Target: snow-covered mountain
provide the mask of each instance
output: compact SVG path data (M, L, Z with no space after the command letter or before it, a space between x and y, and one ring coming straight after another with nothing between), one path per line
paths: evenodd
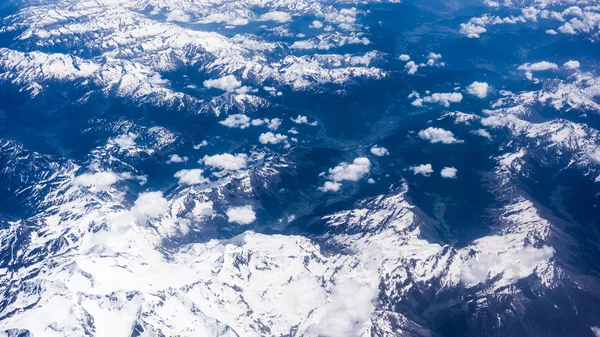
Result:
M367 337L600 336L600 235L598 229L600 187L600 89L595 58L598 7L595 1L386 1L50 0L17 0L0 7L0 336L358 336ZM515 31L491 29L511 24Z
M204 87L224 91L238 101L251 101L261 105L258 97L250 98L245 97L262 89L263 83L278 87L290 87L296 90L309 90L326 83L344 84L358 78L380 79L387 73L371 64L379 55L369 49L369 41L356 23L356 16L364 14L352 7L339 8L314 1L304 3L254 2L218 3L176 2L100 1L71 1L25 2L17 13L4 18L3 33L17 34L12 47L0 49L0 79L35 97L47 89L63 83L78 88L82 99L94 91L109 97L123 97L136 102L196 111L206 110L201 103L208 99L202 90L189 90L194 81L185 78L205 78ZM286 27L292 20L292 15L319 18L311 39L304 39L297 36L288 43L272 41L279 35L287 36ZM226 26L233 21L233 26L246 25L256 22L264 26L265 34L237 34L228 36L216 32L202 30L202 25L212 23ZM353 44L364 45L369 51L354 54L308 54L312 50L327 50ZM175 83L164 77L173 72L187 74ZM255 7L267 12L259 17L251 11Z

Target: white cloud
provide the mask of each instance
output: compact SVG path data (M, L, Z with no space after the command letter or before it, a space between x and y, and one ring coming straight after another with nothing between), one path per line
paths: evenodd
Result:
M469 38L480 38L480 34L484 33L487 31L484 27L468 22L469 23L464 23L460 24L460 30L461 34L465 35Z
M504 126L508 124L516 122L520 120L515 116L511 114L506 114L508 115L495 115L484 118L481 119L481 124L485 126L492 127L499 127Z
M518 67L518 69L523 70L535 72L533 71L539 71L554 70L558 69L558 66L554 63L553 63L546 61L540 61L542 62L532 63L526 63Z
M568 69L577 69L581 66L580 65L579 61L571 60L569 60L563 64L563 68L564 67Z
M244 129L250 126L250 120L251 120L248 116L241 114L236 114L228 116L225 120L224 120L220 122L219 123L230 128L237 128Z
M376 145L374 145L370 150L370 152L374 155L378 156L382 156L389 155L389 154L388 150L384 147L379 147Z
M205 140L202 141L202 142L193 146L194 149L197 150L198 150L203 147L208 145L208 142Z
M289 22L292 18L290 14L285 12L277 11L273 11L264 14L260 16L257 20L260 21L275 21L281 23Z
M405 69L407 69L408 74L412 75L416 73L418 69L419 66L413 61L406 62Z
M319 29L323 27L323 23L319 21L315 20L316 21L313 21L309 27L310 28Z
M414 175L420 174L427 177L431 175L431 173L433 173L432 165L430 164L422 164L420 165L414 166L410 168Z
M309 40L303 40L301 41L295 41L290 47L294 49L299 49L303 50L310 49L315 49L317 46L313 41Z
M428 66L434 66L438 60L439 61L442 57L442 55L431 52L430 52L427 57L428 57L428 60L426 64ZM444 67L444 64L445 63L441 62L437 64Z
M462 101L463 97L461 93L435 93L430 96L427 96L423 97L423 101L429 103L438 103L446 107L449 107L451 103L458 103Z
M241 87L241 82L233 75L226 75L226 76L216 79L205 80L203 83L204 87L209 88L215 88L223 90L228 92L232 92Z
M592 331L596 337L600 337L600 328L596 326L594 326L592 327L591 328Z
M178 155L179 154L174 154L170 156L168 161L166 162L169 163L183 163L188 161L188 157L184 156L183 157Z
M327 337L336 337L359 336L365 325L370 319L375 308L373 302L378 292L374 289L366 285L351 280L337 283L327 303L322 309L324 312L320 318L319 322L309 327L308 332L315 335Z
M358 157L350 164L343 162L337 166L329 170L329 175L333 181L337 182L346 180L351 181L356 181L362 178L369 173L371 164L368 158L364 157Z
M268 129L273 130L273 131L277 130L282 123L281 119L277 118L272 118L268 123Z
M123 149L131 148L136 146L135 139L138 135L131 133L127 133L129 134L123 134L111 139L109 139L108 144L113 145L115 145Z
M460 143L464 141L456 139L451 131L445 130L441 128L430 127L426 129L419 131L418 136L422 139L430 141L432 143L441 143L445 144Z
M163 196L162 192L158 191L153 192L140 193L134 204L129 210L118 213L116 216L108 220L108 224L112 229L116 229L115 227L123 229L127 228L131 223L142 223L152 218L157 218L166 213L168 209L168 201Z
M219 168L223 170L231 170L229 171L239 170L246 167L248 155L244 154L238 154L234 155L227 153L210 156L206 156L201 160L206 165L213 167Z
M111 186L120 180L125 179L131 178L131 174L128 173L118 174L111 171L101 171L103 172L89 173L85 173L78 176L73 179L73 184L77 186L82 186L90 188L91 191L104 191L108 190Z
M558 69L558 65L557 64L546 61L540 61L542 62L532 63L526 63L518 67L519 70L524 70L527 78L531 80L532 78L533 80L533 72L541 71L554 70Z
M412 103L411 101L411 105L415 106L416 107L422 107L423 105L423 100L422 98L419 98L415 99Z
M163 196L162 192L158 191L153 192L149 192L141 193L136 200L133 207L131 208L129 212L132 213L137 221L144 221L150 218L154 218L158 217L167 212L168 206L168 201Z
M504 247L502 252L488 252L476 254L470 259L464 263L461 269L461 280L467 287L471 287L481 283L485 283L492 271L500 266L504 275L503 277L516 280L521 279L530 275L532 270L540 263L546 261L552 257L554 253L554 249L547 246L538 249L531 246L525 247Z
M328 170L327 178L331 181L326 181L323 186L318 189L325 192L331 191L336 192L341 188L341 181L357 181L362 178L370 172L371 163L367 157L358 157L350 164L343 162L337 166Z
M456 178L457 173L457 169L453 167L444 167L441 171L440 173L442 178L448 178L452 179Z
M235 15L232 15L220 13L213 13L201 19L199 22L204 24L213 23L224 23L231 26L242 26L248 24L249 20L245 18L236 17Z
M277 144L281 142L286 140L288 137L285 135L279 134L275 134L271 132L265 132L267 133L262 133L259 137L259 142L263 144Z
M236 223L242 225L248 225L256 220L256 215L252 207L248 205L245 206L231 207L227 209L226 214L228 218L228 223Z
M185 169L179 171L174 174L174 177L178 178L180 184L190 184L188 185L200 184L209 182L208 178L203 177L203 169Z
M558 29L561 33L573 35L577 34L577 32L571 24L567 22L559 27Z
M599 164L600 164L600 147L597 147L589 153L589 157L594 161Z
M323 192L335 192L339 191L341 187L341 183L330 181L326 181L323 186L318 189L322 191Z
M471 131L472 134L487 138L491 140L492 139L491 135L487 130L483 129L479 129Z
M299 115L295 118L290 118L292 122L296 123L297 124L305 124L313 126L317 126L317 122L316 121L312 122L309 122L307 116Z
M410 60L410 56L406 54L401 54L399 57L400 60L405 62Z
M171 21L188 22L190 21L190 16L182 10L178 9L168 12L166 16L167 21Z
M467 92L470 94L482 99L486 97L488 94L489 87L488 83L484 82L478 82L476 81L467 87Z
M442 58L442 55L438 53L437 54L433 52L430 52L427 57L428 57L428 59L438 60Z

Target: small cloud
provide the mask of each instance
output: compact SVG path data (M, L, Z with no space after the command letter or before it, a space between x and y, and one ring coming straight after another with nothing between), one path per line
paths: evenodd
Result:
M330 181L326 181L323 186L319 188L320 191L325 192L337 192L339 191L341 187L341 183Z
M250 117L247 116L242 114L236 114L228 116L225 120L224 120L218 123L227 127L232 128L237 128L244 129L250 126Z
M108 220L108 223L111 228L117 227L123 229L127 228L129 224L137 223L138 224L144 223L150 219L159 217L168 211L168 201L163 196L162 192L158 191L153 192L140 193L134 204L129 210L121 212Z
M184 156L183 157L178 155L179 154L172 154L169 159L166 163L170 164L173 163L183 163L188 161L188 157Z
M434 144L437 143L449 144L456 143L461 143L464 141L456 139L451 131L445 130L441 128L430 127L426 129L419 131L418 136L422 139L427 140Z
M299 115L295 118L291 118L291 121L297 124L305 124L313 126L317 126L317 122L316 121L312 122L309 122L307 116Z
M412 103L411 101L411 105L415 106L416 107L422 107L423 105L423 99L419 98L415 99Z
M252 207L248 205L245 206L231 207L227 209L226 213L229 223L235 223L241 225L248 225L256 220L256 215Z
M82 186L90 188L91 191L95 192L106 191L114 184L119 181L123 179L129 179L132 177L130 173L126 173L118 174L111 171L101 171L103 172L89 173L85 173L78 176L73 179L73 184L77 186Z
M548 246L544 246L538 249L532 246L527 246L519 247L512 246L508 247L504 247L501 252L481 252L472 256L465 262L461 269L460 274L461 281L469 288L481 283L485 283L492 272L502 267L503 277L518 280L528 276L535 269L537 265L550 259L554 254L554 249Z
M484 82L478 82L476 81L467 87L467 92L470 94L482 99L486 97L488 94L489 87L488 83Z
M374 145L370 150L371 153L376 156L384 156L389 155L389 154L388 150L384 147L379 147L376 145Z
M498 127L505 126L511 123L515 123L519 121L519 120L516 116L511 114L506 114L508 115L495 115L484 118L481 119L481 123L483 126L494 127Z
M288 138L286 135L279 134L275 134L271 132L265 132L267 133L262 133L259 137L259 142L262 144L277 144L284 141Z
M315 20L316 21L313 21L309 27L309 28L318 29L322 28L323 27L323 23L319 21Z
M356 181L360 179L369 173L371 164L368 158L364 157L358 157L350 164L343 162L337 166L329 170L330 177L335 181L342 181L346 180L351 181Z
M480 38L481 34L487 32L486 28L483 27L479 25L476 25L470 22L466 23L464 23L460 24L460 33L467 36L469 38Z
M420 165L411 167L410 170L414 173L412 174L417 175L419 174L428 177L433 173L432 165L430 164L422 164Z
M225 14L221 13L213 13L201 19L199 22L204 24L215 23L221 23L226 24L230 26L242 26L248 24L250 20L243 18L237 17L234 15Z
M571 60L564 63L563 66L564 67L568 69L577 69L581 66L580 65L579 61Z
M364 327L370 320L375 307L372 302L378 294L377 290L365 284L362 284L352 280L347 280L336 284L331 295L327 303L321 310L325 311L320 316L319 322L309 327L308 331L310 335L333 337L359 336L364 329Z
M166 20L169 21L189 22L190 20L190 16L182 10L178 9L168 12L166 16Z
M281 23L289 22L292 18L290 14L285 12L277 11L273 11L264 14L260 16L257 20L258 21L273 21Z
M598 164L600 164L600 146L595 148L587 155L591 158L589 159L591 159Z
M431 52L430 52L427 57L428 57L428 60L426 64L428 66L434 66L438 60L439 61L442 57L442 55ZM440 63L437 64L443 66L444 66L444 63L442 62Z
M226 76L216 79L205 80L203 83L204 87L209 88L214 88L226 91L227 92L232 92L241 87L241 82L233 75L226 75Z
M293 49L307 50L308 49L314 49L318 46L312 41L308 40L305 40L301 41L295 41L290 47Z
M430 96L427 96L423 97L423 101L427 103L438 103L446 107L449 107L451 103L458 103L462 101L463 97L461 93L457 93L456 92L452 93L435 93Z
M343 162L337 166L328 170L327 180L329 179L319 190L324 192L331 191L337 192L341 186L340 182L345 181L357 181L367 175L370 171L371 163L367 157L358 157L350 164Z
M108 144L113 145L115 145L123 149L131 148L136 146L135 140L137 137L137 135L132 133L127 133L129 134L123 134L111 139L109 139Z
M400 60L406 62L410 60L410 56L406 54L401 54L399 57Z
M154 218L158 217L166 212L168 208L168 202L163 196L162 192L157 191L151 192L141 193L136 200L133 207L129 210L135 215L136 220L145 220L149 218Z
M272 118L268 123L268 129L273 130L273 131L277 130L282 123L281 119L277 118Z
M186 184L191 185L207 183L209 182L209 179L203 177L203 169L184 169L186 170L181 170L175 173L173 177L178 178L180 184Z
M491 140L492 139L491 135L487 130L483 129L479 129L471 131L472 134L477 135L483 137L484 137Z
M408 74L412 75L416 73L418 69L419 66L413 61L410 61L406 63L405 68L407 70Z
M564 34L575 35L577 34L577 32L573 26L568 22L559 27L558 30L562 33Z
M238 170L245 168L247 164L247 160L248 156L245 154L238 154L234 155L227 153L223 154L219 154L211 156L206 156L201 160L205 165L225 170L233 171Z
M540 61L542 62L532 63L526 63L518 67L519 70L524 70L526 75L526 79L533 80L533 72L542 71L552 70L556 70L558 69L558 65L557 64L546 61Z
M542 62L532 63L526 63L518 67L519 70L534 71L539 71L554 70L558 69L558 66L554 63L553 63L546 61L540 61Z
M438 53L430 52L427 57L428 57L428 59L438 60L442 58L442 55Z
M440 175L444 178L455 179L457 175L457 169L453 167L445 167L441 170Z
M205 140L202 141L202 142L193 146L194 149L197 150L198 150L203 147L208 145L208 142Z

